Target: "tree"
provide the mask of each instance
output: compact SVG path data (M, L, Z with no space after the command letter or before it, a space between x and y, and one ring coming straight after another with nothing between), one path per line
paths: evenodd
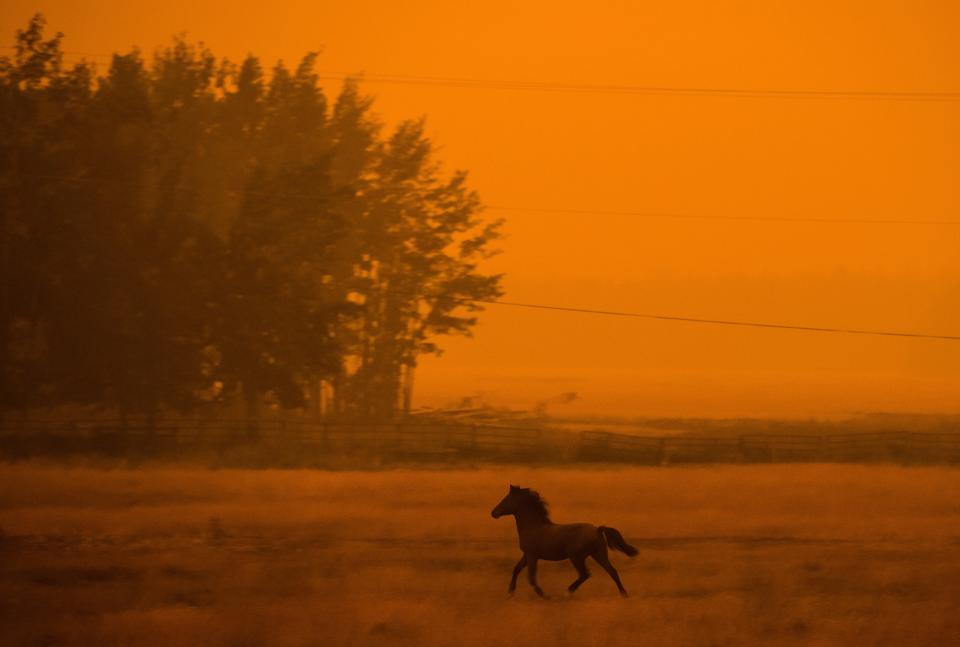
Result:
M330 145L325 131L326 103L313 72L314 54L305 57L293 76L278 64L268 87L252 85L259 65L250 59L245 62L234 97L245 97L248 106L258 105L259 124L249 130L253 155L227 243L227 263L217 346L221 360L218 375L227 390L240 391L253 421L262 398L268 394L284 406L303 406L312 381L333 374L337 365L337 347L332 328L338 308L335 293L330 289L334 251L345 226L337 207L346 193L335 189L330 176Z
M76 209L87 201L76 180L84 170L79 153L79 135L83 132L90 94L91 68L83 63L64 70L60 33L48 40L43 39L44 19L36 15L25 29L17 31L13 57L0 57L0 360L2 403L6 408L41 402L59 391L55 376L69 358L56 355L51 331L70 296L70 283L85 267L89 258L69 254L72 241L86 233Z
M355 228L359 232L360 248L352 289L361 305L352 357L354 369L341 396L347 399L346 409L361 417L384 418L409 409L414 370L421 354L441 352L434 339L438 335L467 334L476 323L475 313L483 308L474 301L499 297L500 275L485 275L478 270L478 262L491 255L490 243L498 237L499 221L485 222L480 216L481 207L478 196L466 186L467 173L459 172L445 180L433 158L432 145L424 134L424 120L403 122L377 152L364 190L363 211Z
M480 272L499 224L483 220L478 197L468 188L465 172L443 176L421 121L403 122L387 138L355 80L347 81L331 107L319 85L314 54L307 54L292 72L280 62L266 78L259 60L250 55L238 66L217 59L207 48L176 39L147 64L136 50L115 57L102 77L85 63L64 68L60 34L45 40L43 19L38 15L16 37L15 54L0 61L0 410L79 403L155 419L161 412L241 399L255 422L260 403L300 408L316 397L319 384L333 385L337 411L343 415L385 418L409 407L413 370L421 354L439 352L437 336L470 333L480 307L473 301L499 295L499 277Z

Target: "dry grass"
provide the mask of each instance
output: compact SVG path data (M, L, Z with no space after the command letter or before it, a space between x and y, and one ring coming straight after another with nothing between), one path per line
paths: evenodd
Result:
M937 645L960 643L960 470L930 468L794 465L777 466L588 470L510 468L455 471L330 472L156 469L138 471L26 466L0 466L0 633L10 645L519 645ZM642 551L637 558L613 557L632 596L624 601L599 568L572 600L564 592L575 573L569 564L544 564L539 579L553 599L536 600L523 580L513 600L504 593L517 552L513 522L488 516L510 481L539 488L552 503L556 521L590 521L616 526Z

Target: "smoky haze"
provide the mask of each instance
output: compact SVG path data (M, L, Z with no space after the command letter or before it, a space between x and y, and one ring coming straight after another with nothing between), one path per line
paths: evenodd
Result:
M960 38L960 3L914 0L508 2L504 0L203 1L5 0L0 18L0 636L10 645L209 647L620 645L960 645L960 406Z
M503 274L502 289L514 301L724 319L953 334L960 328L957 248L960 226L917 224L957 219L955 178L960 167L955 101L891 101L874 97L763 96L763 91L864 92L953 92L958 87L956 42L945 26L956 23L956 7L894 3L875 8L822 2L809 3L802 15L786 7L737 7L692 1L657 8L617 2L601 10L517 8L495 3L444 5L423 1L390 8L378 2L270 7L205 3L203 9L179 3L100 3L95 22L69 2L44 3L52 28L67 32L68 62L85 54L105 73L111 52L142 46L145 60L183 29L239 64L249 50L260 54L266 78L279 57L293 70L305 51L322 49L316 68L331 105L345 73L368 72L360 94L377 96L374 108L388 132L405 118L429 113L424 133L443 147L442 161L450 168L467 168L491 219L505 217L498 255L482 265L484 275ZM752 416L842 415L873 410L955 412L960 354L956 344L718 328L523 311L488 306L471 338L443 339L444 356L419 359L412 405L444 406L478 394L489 403L525 408L572 390L579 400L555 409L573 414ZM760 96L543 90L471 85L479 80L587 86L711 88L760 91ZM0 18L6 34L26 24L35 6L13 1ZM410 78L461 79L456 83L418 82Z
M124 425L130 415L145 416L151 428L159 415L242 403L253 426L263 405L338 417L388 419L410 409L414 370L418 357L437 350L434 337L468 333L475 322L473 300L499 296L499 276L477 269L498 234L498 222L482 218L480 202L462 172L441 175L421 120L405 121L386 131L370 110L372 102L351 80L330 100L317 84L316 55L307 53L292 70L278 62L268 73L253 55L238 63L216 58L209 50L177 38L147 63L137 51L115 55L102 76L83 63L64 64L60 36L48 37L39 14L17 36L13 55L0 60L5 115L3 278L3 390L9 410L84 405L115 411Z

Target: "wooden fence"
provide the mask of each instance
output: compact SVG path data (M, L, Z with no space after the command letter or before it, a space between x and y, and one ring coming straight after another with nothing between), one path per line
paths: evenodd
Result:
M175 457L211 453L241 456L240 461L287 465L321 465L340 459L456 461L474 459L539 463L590 462L659 465L683 463L827 462L856 462L875 461L960 463L960 431L938 433L895 431L847 433L824 435L778 434L639 436L601 431L576 432L521 426L447 424L419 422L381 423L337 423L303 419L266 419L252 428L245 420L162 420L149 427L142 422L124 424L115 420L33 421L0 421L0 456L10 459L65 455L141 456Z
M459 425L412 422L397 423L327 422L302 419L264 419L252 426L247 420L164 420L149 426L142 422L124 424L116 420L35 421L0 421L0 457L19 458L76 454L150 456L186 456L191 454L255 452L267 462L319 464L328 459L371 457L438 460L468 457L510 459L521 461L559 460L565 457L575 434L538 428L497 425Z

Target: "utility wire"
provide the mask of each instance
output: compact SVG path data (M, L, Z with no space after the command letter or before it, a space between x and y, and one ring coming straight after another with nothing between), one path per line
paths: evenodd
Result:
M604 310L515 302L496 299L463 299L475 302L510 307L611 316L706 324L745 327L794 330L812 332L913 338L937 340L960 341L960 336L919 333L809 326L728 320L686 317L667 315Z
M537 207L525 207L502 205L481 205L492 212L509 212L532 214L536 213L587 216L620 216L650 219L668 219L714 221L781 222L792 223L840 224L887 225L956 226L960 225L960 220L923 220L867 218L821 218L801 216L786 216L712 215L689 213L646 211L590 209L572 209ZM308 199L317 199L318 195L305 193L246 190L232 191L227 193L233 198L239 198L245 195L264 197ZM70 176L51 174L21 173L18 176L87 184L96 182L102 179L92 176Z
M83 52L68 50L61 50L60 53L64 58L72 58L76 57L83 58L92 58L111 59L116 55L124 55L119 53L112 54ZM0 46L0 50L14 51L18 49L16 46Z
M511 307L599 315L718 325L791 330L814 332L850 334L955 341L960 341L960 336L930 334L909 332L887 331L808 326L798 325L699 318L657 314L614 311L506 301L497 299L470 299L439 294L425 295L429 298L450 298L465 303L481 303ZM937 221L928 221L927 225L934 222L938 224L960 224L955 222ZM885 223L913 223L917 221L881 221ZM825 220L816 220L816 222L832 222ZM420 296L412 293L408 296Z
M700 96L739 98L807 99L833 99L932 102L960 102L960 91L836 90L758 88L738 88L707 86L673 86L651 85L574 83L531 80L487 79L399 74L322 72L316 77L325 80L342 81L354 79L372 83L450 87L475 89L600 94ZM111 54L62 51L63 55L110 59ZM15 50L10 46L5 46L0 49Z
M463 304L484 304L567 313L599 315L690 323L811 332L907 338L946 341L960 341L960 335L946 335L899 331L889 331L802 325L676 316L672 315L605 310L511 301L494 298L476 298L456 296L441 292L431 293L424 293L406 290L388 289L385 296L398 295L415 299L428 299L445 300Z
M592 216L624 216L644 218L650 218L728 221L757 221L811 223L829 224L836 223L861 224L905 225L960 225L960 220L921 220L862 218L822 218L799 216L770 216L689 214L672 212L625 211L594 209L573 209L487 205L492 211L502 211Z
M960 91L880 91L858 90L830 90L749 88L658 86L652 85L591 84L535 81L501 80L366 73L357 74L321 73L318 78L329 80L355 79L367 82L386 84L405 84L462 88L598 94L703 96L739 98L812 99L839 99L905 101L960 101Z

